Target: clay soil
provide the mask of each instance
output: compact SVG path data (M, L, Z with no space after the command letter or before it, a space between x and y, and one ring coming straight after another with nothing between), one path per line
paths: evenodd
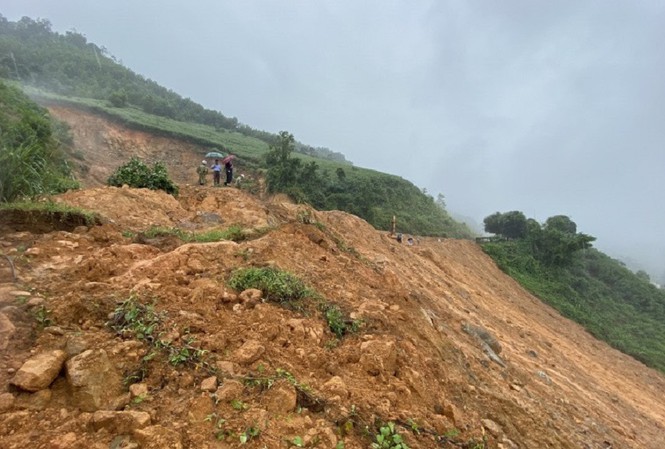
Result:
M536 299L498 269L473 241L422 239L415 246L401 244L357 217L337 211L319 212L283 199L254 196L240 189L193 186L202 148L124 128L101 117L69 108L50 107L53 114L70 124L78 151L79 174L85 188L52 199L99 213L102 224L61 229L35 219L31 224L3 221L0 237L0 448L106 448L110 447L253 448L321 447L370 448L381 423L396 422L396 430L411 448L665 448L665 377L601 342ZM25 392L10 383L28 358L52 349L64 349L70 356L88 349L105 352L111 362L108 390L118 390L117 399L101 408L145 412L151 417L147 427L120 431L95 425L95 411L77 407L64 370L45 391ZM290 307L231 289L227 283L234 270L250 267L274 267L296 275L318 293L316 301L338 306L348 319L361 323L359 329L337 338L316 306ZM116 310L129 298L152 306L162 317L160 338L173 346L200 349L201 357L174 364L173 353L136 335L120 335L110 325ZM178 197L142 189L102 187L112 170L133 155L164 161L182 190ZM155 226L197 233L236 226L245 236L239 241L187 243L175 236L149 238L144 232ZM140 384L146 393L139 396L129 393L131 384Z

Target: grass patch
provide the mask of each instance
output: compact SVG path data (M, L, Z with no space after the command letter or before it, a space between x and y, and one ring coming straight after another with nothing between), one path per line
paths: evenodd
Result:
M151 238L169 236L174 236L187 243L201 243L216 242L225 240L234 241L242 241L247 239L247 235L244 230L240 225L233 225L225 229L214 229L198 233L189 231L185 231L181 229L173 227L168 227L154 226L142 233L147 238Z
M261 268L252 267L236 270L232 275L227 284L235 290L241 291L252 288L261 290L266 300L282 304L293 303L314 295L314 291L307 287L304 282L294 275L288 272L271 267Z
M339 339L348 334L357 332L362 325L362 321L352 319L337 305L329 302L320 294L308 286L296 276L286 271L271 267L258 268L251 267L236 270L231 276L227 283L228 286L238 291L249 289L257 289L262 291L264 298L268 301L277 303L290 309L303 312L316 310L321 313L328 326L329 330ZM303 303L303 299L310 299L310 303Z
M5 203L0 203L0 211L4 213L18 212L35 217L44 216L64 221L68 219L73 219L89 226L100 224L100 217L97 213L63 203L47 200L49 201L20 201Z

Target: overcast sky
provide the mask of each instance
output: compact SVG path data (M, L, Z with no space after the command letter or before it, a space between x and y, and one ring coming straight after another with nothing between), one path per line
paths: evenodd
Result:
M237 0L141 0L3 0L0 13L12 21L25 17L49 19L55 32L76 30L107 50L131 70L205 106L231 116L252 127L273 132L288 130L301 142L341 152L356 165L399 175L434 195L444 193L450 211L479 221L495 211L519 210L542 222L551 215L566 214L578 224L578 230L598 237L595 246L615 257L637 259L655 279L665 276L665 53L665 2L658 0L499 0L329 0Z

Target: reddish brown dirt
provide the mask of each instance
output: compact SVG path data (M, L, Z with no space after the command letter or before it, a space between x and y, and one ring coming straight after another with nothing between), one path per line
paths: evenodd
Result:
M16 283L4 256L0 264L0 343L8 342L0 360L0 448L77 448L140 447L227 448L242 446L240 436L252 427L260 433L243 445L249 448L287 448L300 437L305 447L369 448L375 433L374 422L394 421L410 448L475 447L469 441L485 441L485 448L665 448L665 377L596 340L577 325L561 317L501 272L476 244L470 241L425 239L415 246L400 244L356 217L340 212L317 212L277 198L263 200L237 189L186 186L184 179L195 180L194 166L200 149L125 129L93 115L59 107L51 111L69 123L90 168L84 182L90 189L67 193L54 199L99 212L105 225L66 231L25 230L18 232L6 226L0 236L0 251L15 263ZM120 434L94 428L92 415L73 406L63 373L45 392L26 393L9 385L14 374L30 356L53 348L70 348L75 343L89 349L105 349L119 377L135 372L150 349L146 343L120 339L106 323L119 302L133 295L165 314L163 328L173 342L191 341L205 351L205 363L217 367L216 376L226 395L220 399L201 389L202 381L212 374L203 366L173 366L162 351L147 363L146 385L149 393L142 401L118 401L116 408L149 412L153 433L138 429ZM296 274L323 297L363 323L361 330L336 341L320 313L294 311L269 302L244 301L226 283L235 268L270 265ZM98 187L106 175L135 152L146 157L185 161L169 166L182 186L177 199L163 193L137 189ZM239 224L249 239L239 242L183 243L176 239L136 238L137 234L155 225L199 232ZM501 344L500 360L492 361L479 339L464 331L471 326L485 329ZM247 381L257 376L275 381L261 389ZM38 318L42 304L48 311L49 324ZM2 322L11 321L14 331L2 333ZM296 403L294 380L302 391ZM286 369L293 377L276 374Z

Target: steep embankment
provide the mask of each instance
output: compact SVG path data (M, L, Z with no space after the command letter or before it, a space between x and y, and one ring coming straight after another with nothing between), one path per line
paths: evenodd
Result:
M661 375L602 343L537 300L502 273L472 241L426 239L414 246L401 245L356 217L339 212L319 212L278 200L264 201L232 188L215 189L183 186L178 200L160 192L129 189L97 188L64 194L56 200L98 211L106 225L55 232L30 232L40 228L31 224L3 228L0 249L14 260L17 282L13 285L10 267L0 261L0 347L3 352L0 368L0 440L3 448L237 447L244 438L248 448L278 448L301 442L308 447L367 448L371 443L375 421L399 421L398 431L412 448L475 447L467 442L487 438L486 448L651 448L665 445L665 381ZM296 274L328 301L364 323L360 330L337 341L320 314L288 309L230 289L227 282L234 269L250 266L275 266ZM106 325L121 301L133 297L152 305L160 315L161 345L152 346L138 338L122 338ZM238 225L248 240L185 244L175 237L149 238L138 233L156 225L198 232ZM60 349L45 365L55 372L32 383L18 379L25 370L24 361ZM116 130L115 146L129 149L136 138L113 124L99 123ZM144 151L166 151L156 139ZM95 149L85 153L85 160L95 164ZM178 363L179 357L185 357L193 364Z

